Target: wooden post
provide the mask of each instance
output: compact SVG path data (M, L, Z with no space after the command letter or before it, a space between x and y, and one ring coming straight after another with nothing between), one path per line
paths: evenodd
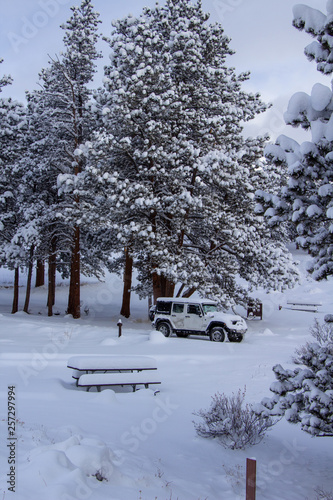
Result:
M120 318L117 324L118 328L118 337L121 337L122 333L122 322Z
M246 500L255 500L256 496L256 460L247 458L246 467Z

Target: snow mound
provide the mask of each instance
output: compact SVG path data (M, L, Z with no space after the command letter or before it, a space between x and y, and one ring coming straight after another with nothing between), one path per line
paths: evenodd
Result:
M47 485L51 485L59 483L65 480L66 476L76 469L75 467L66 456L65 452L54 449L49 449L33 454L33 458L30 458L30 462L26 469L21 472L21 479L26 488L44 487ZM31 484L32 478L33 478L33 484Z
M97 473L108 481L111 477L113 469L112 459L114 456L110 449L103 443L91 443L85 444L84 438L78 445L74 445L67 449L66 455L69 460L87 476L96 476Z
M168 341L168 340L161 332L157 331L152 331L149 336L149 341L154 344L162 344Z
M275 336L276 334L272 332L269 328L266 328L262 334L264 336Z
M100 404L100 402L105 403L118 403L115 392L111 389L104 389L104 390L96 394L96 399Z
M102 340L99 345L104 346L112 346L117 344L116 340L109 338Z
M46 488L62 485L66 485L65 490L71 489L71 482L75 485L74 476L80 475L81 481L86 482L86 478L95 478L99 481L109 481L114 472L114 466L113 461L117 457L108 446L102 441L92 438L84 438L79 435L74 435L63 441L53 444L44 446L40 446L30 452L28 458L28 464L22 472L22 480L28 489L32 478L40 484L30 485L34 487Z

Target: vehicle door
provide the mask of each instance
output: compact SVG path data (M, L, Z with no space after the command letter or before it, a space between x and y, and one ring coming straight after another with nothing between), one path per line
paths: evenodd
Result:
M186 310L184 328L187 330L197 331L201 331L205 330L205 328L203 324L203 313L200 304L186 304Z
M185 316L186 312L184 303L173 303L171 314L172 323L173 323L175 329L182 330L184 329L184 324Z

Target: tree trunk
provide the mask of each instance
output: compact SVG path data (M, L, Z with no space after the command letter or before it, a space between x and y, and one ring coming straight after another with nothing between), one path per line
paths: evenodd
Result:
M120 314L126 318L130 318L130 306L131 292L132 280L133 262L133 258L129 254L128 248L125 248L125 259L124 280L123 297L121 310Z
M192 287L188 288L183 294L182 297L187 298L191 297L192 294L196 291L196 287Z
M154 272L153 275L153 290L154 304L156 304L156 302L157 298L162 297L173 297L175 286L175 284L165 277L163 275L161 276Z
M55 288L56 280L56 238L52 237L51 241L51 245L50 254L48 260L48 299L47 303L48 311L48 316L53 316L53 307L55 303L55 292L56 286Z
M165 287L164 296L167 297L173 297L175 288L175 283L171 282L169 279L165 278L164 277L165 281Z
M36 278L35 287L43 286L45 283L45 268L44 261L39 259L37 260L36 271Z
M34 249L33 244L30 249L29 262L28 272L26 290L26 294L25 301L23 309L24 312L28 313L30 299L31 291L32 272L33 268L33 257Z
M19 290L19 268L15 268L14 287L14 291L12 309L12 314L14 314L19 311L18 310Z
M185 287L185 284L182 284L179 289L176 295L177 299L178 298L180 297L182 292Z
M156 304L157 298L161 297L162 296L161 289L161 277L155 271L152 276L153 286L153 296L154 304Z
M80 318L80 229L77 225L74 230L74 243L72 251L71 262L71 266L70 283L68 305L67 313L72 315L74 319Z

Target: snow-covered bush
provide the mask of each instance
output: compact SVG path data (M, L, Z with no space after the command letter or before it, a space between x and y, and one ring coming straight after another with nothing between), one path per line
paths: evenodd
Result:
M248 403L243 406L245 395L245 391L239 390L237 393L230 396L223 394L217 393L213 396L211 405L208 410L200 410L193 414L203 419L203 423L194 423L195 428L199 436L210 438L216 438L224 447L232 449L244 449L248 446L258 444L263 438L267 430L274 425L277 421L267 415L256 414Z
M333 325L327 324L320 325L317 320L310 331L316 342L309 342L297 350L293 361L300 366L293 370L285 369L279 364L273 367L274 372L277 380L271 384L270 390L274 393L273 398L265 398L256 409L257 414L263 416L284 416L290 423L300 423L303 430L314 436L333 436Z
M327 491L320 487L319 487L315 489L315 493L317 494L316 500L333 500L333 491Z

